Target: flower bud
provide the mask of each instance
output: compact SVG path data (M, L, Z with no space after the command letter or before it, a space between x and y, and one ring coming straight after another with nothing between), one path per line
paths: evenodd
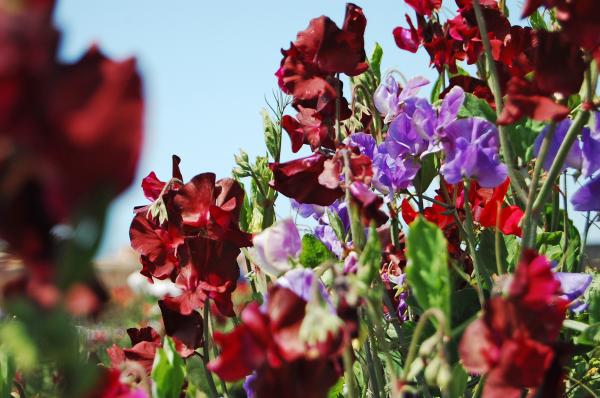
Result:
M441 367L442 363L440 356L435 356L429 363L426 367L424 371L424 375L426 382L430 385L436 385L437 377Z
M438 372L437 378L436 379L436 383L438 387L442 390L445 390L449 385L451 381L452 377L452 373L447 363L443 363Z

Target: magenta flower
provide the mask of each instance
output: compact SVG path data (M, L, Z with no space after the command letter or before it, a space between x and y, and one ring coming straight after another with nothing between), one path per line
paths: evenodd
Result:
M301 241L299 233L294 222L290 218L277 223L261 232L253 238L253 242L259 267L264 271L273 275L278 275L291 269L290 259L297 258L301 249Z
M440 171L448 183L455 184L459 182L464 178L472 178L477 180L480 185L485 188L492 188L498 186L506 179L508 172L507 167L500 160L498 152L499 145L497 128L493 124L482 118L468 118L454 121L445 130L445 135L442 140L444 151L446 157L445 162Z

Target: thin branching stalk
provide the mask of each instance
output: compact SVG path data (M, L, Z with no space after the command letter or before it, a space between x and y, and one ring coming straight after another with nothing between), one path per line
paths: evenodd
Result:
M479 286L477 290L481 307L483 308L485 301L483 290L484 285L491 286L491 281L485 280L485 276L482 271L477 252L474 230L473 216L469 200L470 180L466 180L464 184L464 196L465 218L465 222L466 224L464 229L466 233L467 242L472 258L477 281Z
M217 390L212 375L207 366L210 358L210 339L209 326L210 304L207 299L204 304L203 334L204 334L203 354L202 359L206 376L207 382L209 387L210 393L211 398L217 398L218 396Z

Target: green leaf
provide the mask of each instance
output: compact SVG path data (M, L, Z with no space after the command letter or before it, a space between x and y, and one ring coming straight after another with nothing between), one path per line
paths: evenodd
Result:
M433 180L438 174L439 166L438 157L434 153L426 155L421 162L422 166L413 180L413 184L415 188L417 194L423 194L428 188Z
M469 377L467 373L461 365L462 364L458 363L454 365L452 371L452 375L450 383L448 387L449 397L452 398L459 398L463 397L467 386L467 382Z
M419 216L410 226L407 241L407 258L408 262L406 270L409 285L419 305L425 310L429 308L439 308L445 313L448 320L450 320L450 281L448 267L448 261L447 242L442 232L438 227Z
M517 257L520 251L519 246L520 248L520 243L514 235L503 235L503 238L506 249L506 259L507 271L510 272L514 271L518 260Z
M334 259L334 255L330 252L323 242L322 242L315 236L311 234L305 234L302 238L302 247L299 259L300 263L305 267L310 268L314 268L320 265L324 262L328 260Z
M374 277L378 274L380 268L382 256L381 255L381 247L375 223L372 223L369 232L366 244L359 258L359 263L360 267L358 273L359 278L368 285L372 282Z
M154 398L179 398L183 385L186 371L184 361L177 352L173 341L170 337L165 336L162 348L157 348L151 374L152 379L154 382L152 386L152 394Z
M0 397L11 397L12 386L15 373L15 367L14 362L8 352L7 352L0 347Z
M535 156L533 153L533 145L536 138L544 127L543 123L528 119L524 119L508 127L508 131L511 143L515 153L518 157L522 159L524 163L530 162Z
M531 27L537 30L548 30L548 27L545 20L544 19L543 13L542 13L538 10L537 10L529 16L529 21L531 25Z
M337 213L327 210L327 214L329 223L333 230L336 236L340 242L346 242L346 237L345 228L343 223L341 219Z
M377 85L381 82L381 62L383 54L383 50L379 43L375 42L375 47L371 56L370 61L370 68L377 79Z
M589 325L576 339L577 344L595 345L600 345L600 323L596 323L591 325Z
M334 386L329 389L327 396L327 398L342 398L344 397L343 393L344 385L345 382L344 377L341 377L336 383Z
M590 291L588 299L589 303L588 311L589 313L589 319L590 323L600 323L600 289L594 289Z
M495 122L496 120L496 114L487 102L483 99L479 98L474 95L470 93L465 93L465 100L462 106L459 111L458 116L462 118L471 117L481 117L487 119L488 121Z

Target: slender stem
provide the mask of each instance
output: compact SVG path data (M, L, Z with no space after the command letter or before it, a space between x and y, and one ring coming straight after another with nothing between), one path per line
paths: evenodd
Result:
M358 396L355 378L353 367L354 360L353 359L353 349L351 344L348 344L343 354L343 362L345 370L345 382L348 392L348 398L358 398Z
M206 376L210 391L210 396L213 398L218 398L218 393L211 373L207 367L210 357L210 339L209 326L210 304L207 299L204 304L203 334L204 334L203 354L202 359Z
M589 387L580 381L568 375L566 375L566 378L572 382L576 384L586 391L591 397L595 398L599 398L599 396Z
M536 217L532 215L532 208L537 190L538 184L546 157L549 151L550 145L555 131L556 125L552 124L550 128L545 135L541 145L535 165L529 189L529 194L527 199L525 212L523 217L524 221L523 233L522 248L530 248L534 246L535 228L537 224Z
M503 260L501 251L501 247L503 238L500 229L500 225L501 205L499 204L497 208L496 227L494 233L494 246L496 261L496 266L498 275L503 275L506 271Z
M343 137L341 135L340 121L341 109L341 82L339 79L339 73L336 77L337 79L336 90L335 113L335 131L337 144L339 144L343 141Z
M365 342L365 353L370 384L371 384L371 390L375 398L380 398L380 388L379 383L375 369L372 354L370 343L370 340L367 338Z
M391 222L391 226L390 231L391 241L395 249L399 249L399 227L398 214L393 202L388 203L388 207L390 214Z
M476 249L476 243L474 233L474 228L472 211L470 205L469 198L470 180L466 180L464 184L464 197L465 219L466 224L465 229L467 241L473 262L475 272L479 287L477 290L481 307L483 308L485 302L485 298L483 294L483 290L484 286L491 286L491 281L487 280L484 281L484 275L480 266L478 256Z
M357 213L357 209L352 200L350 190L349 188L352 180L352 174L350 164L350 155L348 150L344 150L343 153L346 189L345 192L345 198L350 219L350 229L355 250L360 252L364 246L364 231L362 230L362 226L359 215Z
M547 196L559 175L561 173L564 162L574 142L581 130L587 120L588 111L581 111L575 118L566 134L564 139L549 170L548 175L541 187L538 195L532 207L532 214L537 214L545 204Z
M484 50L488 65L489 72L489 77L496 107L496 111L497 117L500 117L503 107L501 88L495 62L493 58L491 46L486 27L485 20L483 16L479 0L473 0L473 6ZM512 188L520 201L525 202L527 199L527 195L523 187L522 177L516 169L516 161L511 145L507 130L505 126L498 126L502 153L504 160L507 164Z
M595 219L591 219L591 213L589 210L586 214L586 222L584 230L583 239L579 261L575 272L583 272L584 266L584 260L586 255L587 239L588 241L589 230L592 224Z

